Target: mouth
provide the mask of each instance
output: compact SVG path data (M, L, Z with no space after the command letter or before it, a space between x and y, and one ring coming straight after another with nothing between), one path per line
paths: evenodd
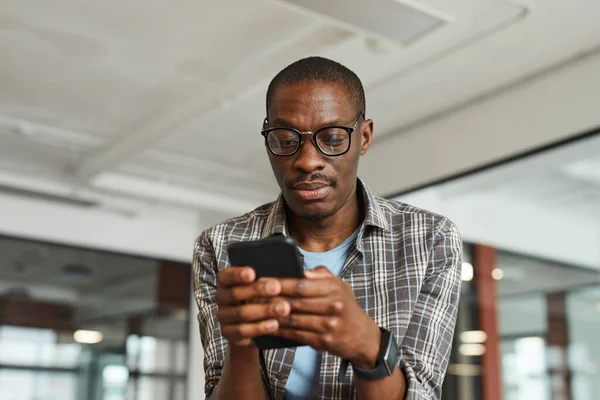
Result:
M309 183L299 183L292 186L292 189L304 200L319 200L325 198L329 194L332 189L331 185L321 182L311 182Z

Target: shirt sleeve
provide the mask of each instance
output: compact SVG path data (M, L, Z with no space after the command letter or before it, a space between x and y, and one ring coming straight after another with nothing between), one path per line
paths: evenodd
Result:
M195 241L193 256L193 290L198 309L198 318L200 330L201 341L204 351L205 392L206 398L210 398L221 376L227 348L227 343L222 336L220 326L216 318L217 308L215 298L218 268L215 257L212 243L206 231Z
M400 366L404 372L407 384L406 400L437 400L441 398L442 387L452 348L452 343L460 293L462 257L462 241L456 226L447 219L443 219L437 228L427 270L408 329L400 347Z

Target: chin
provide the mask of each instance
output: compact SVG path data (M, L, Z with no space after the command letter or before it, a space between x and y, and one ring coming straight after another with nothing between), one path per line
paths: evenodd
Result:
M332 216L334 214L302 214L297 216L304 221L318 221L323 220Z
M316 221L325 219L330 217L335 214L335 211L329 210L322 207L309 207L303 206L305 207L298 207L297 210L292 210L301 220L308 221Z

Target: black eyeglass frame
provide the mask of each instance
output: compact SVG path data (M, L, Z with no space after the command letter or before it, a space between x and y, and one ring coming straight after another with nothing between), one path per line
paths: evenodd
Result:
M273 127L262 130L261 133L265 140L265 145L271 153L279 157L289 157L295 155L300 149L304 142L303 135L311 135L312 140L319 152L328 157L336 157L344 155L350 150L352 143L352 134L356 129L356 127L361 117L365 118L364 111L361 111L355 119L355 121L352 127L337 125L331 125L322 127L313 132L314 131L307 131L303 132L298 130L298 129L286 127ZM327 154L319 145L316 139L318 133L324 130L336 128L345 130L348 134L348 147L344 152L336 154ZM295 151L289 154L279 154L273 151L269 145L268 140L268 134L273 131L282 129L292 131L300 138L299 143Z

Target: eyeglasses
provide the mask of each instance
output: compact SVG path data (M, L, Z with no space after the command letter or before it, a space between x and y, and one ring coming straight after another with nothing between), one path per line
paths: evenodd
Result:
M261 131L262 136L264 136L266 144L271 153L275 155L284 157L294 155L300 148L304 141L303 135L311 135L314 143L319 151L323 154L330 157L343 155L349 151L351 143L351 135L354 131L361 116L365 116L363 111L356 118L353 127L341 126L327 126L320 128L316 131L312 131L302 132L296 129L275 127L266 129Z

